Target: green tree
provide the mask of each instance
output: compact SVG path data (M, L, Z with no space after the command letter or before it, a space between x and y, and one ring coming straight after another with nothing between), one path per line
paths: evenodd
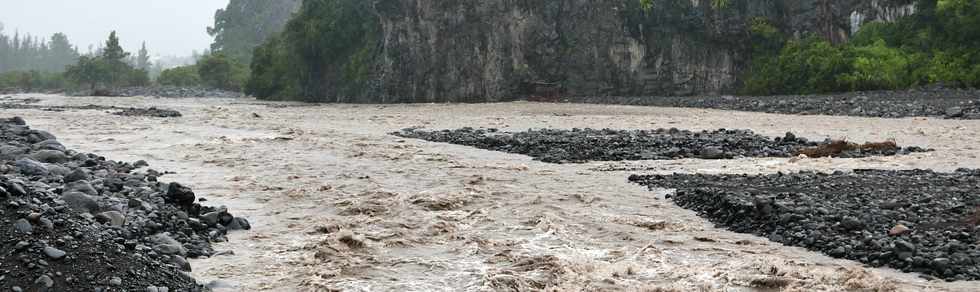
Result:
M253 50L270 37L280 33L289 19L299 8L303 0L279 0L275 1L261 0L231 0L226 8L217 10L214 17L214 25L208 28L208 33L215 39L211 47L212 52L221 53L243 64L250 64Z
M118 61L122 62L122 60L131 55L121 47L119 43L119 39L117 36L115 31L112 31L109 36L102 50L102 58L108 61Z
M47 39L43 39L29 35L25 36L16 33L13 37L4 34L0 28L0 73L15 71L63 72L66 66L74 63L79 55L63 33L56 33Z
M142 70L149 70L152 66L152 65L148 51L146 47L146 43L143 41L141 48L138 53L135 64L135 68Z
M860 47L852 47L850 52L853 56L852 67L851 71L840 75L841 80L848 84L851 90L899 89L907 87L912 84L910 66L910 58L899 49L887 47L884 40L880 40L873 45Z
M266 43L255 49L253 61L251 65L251 74L246 84L245 93L267 99L276 98L283 99L301 97L301 84L299 79L294 77L297 71L294 63L301 61L291 54L291 50L287 48L280 35L269 39Z
M202 83L208 86L226 90L241 91L247 78L248 73L244 66L236 61L221 53L215 53L203 57L199 60L196 66Z
M111 86L125 85L131 79L132 67L124 61L130 54L121 47L115 31L112 31L102 49L101 60L108 71L107 84Z
M157 83L161 85L168 86L186 87L193 86L201 86L201 79L199 76L197 66L190 65L192 66L184 66L163 70L157 79Z
M51 72L63 72L66 66L75 62L79 56L77 50L70 42L65 34L61 33L55 33L51 38L48 47L48 60L45 62L47 65L45 69Z
M96 57L82 56L79 59L77 64L68 67L65 73L65 77L81 85L88 85L93 92L99 84L103 84L110 81L110 71L106 63L100 58Z
M274 97L320 101L326 100L339 102L348 101L365 93L373 64L381 33L379 20L372 3L365 1L335 0L306 0L299 11L289 22L281 35L268 41L261 47L255 50L255 57L251 67L254 71L248 82L247 93L266 98Z

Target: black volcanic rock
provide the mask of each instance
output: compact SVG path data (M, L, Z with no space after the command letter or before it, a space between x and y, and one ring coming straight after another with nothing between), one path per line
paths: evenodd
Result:
M823 252L831 256L858 261L877 267L890 267L909 272L917 272L948 280L980 280L980 226L980 170L962 170L950 173L939 173L927 170L892 171L878 170L857 170L852 173L836 172L831 174L811 172L763 175L713 175L691 174L657 175L633 175L628 180L655 189L676 189L669 198L681 207L692 210L720 226L738 232L755 234L777 242Z
M391 134L397 136L470 146L482 149L527 155L544 162L559 163L576 163L590 161L661 160L693 158L710 159L730 159L738 157L790 157L810 148L831 145L834 141L812 142L789 133L784 137L771 138L756 134L749 130L722 129L713 131L692 131L673 129L642 130L582 129L563 130L553 129L530 130L522 132L500 132L495 129L483 129L464 128L452 130L430 131L407 129ZM871 149L853 149L836 153L829 156L847 158L896 155L927 150L916 147L903 148L893 144L882 143L883 147Z
M211 242L227 240L225 236L229 230L248 229L247 221L230 215L225 208L213 208L195 203L196 196L191 189L177 183L166 184L154 180L160 173L150 175L134 171L134 165L64 148L51 134L26 127L22 118L0 119L0 213L0 291L146 291L148 287L173 291L200 291L207 290L185 272L191 270L184 257L212 256ZM219 211L232 219L221 220L212 226L201 225L198 214Z

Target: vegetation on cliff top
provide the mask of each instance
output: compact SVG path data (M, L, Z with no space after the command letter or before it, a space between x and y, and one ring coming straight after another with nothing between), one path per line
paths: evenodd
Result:
M687 1L627 0L623 14L626 30L636 38L652 38L679 33L708 45L733 48L750 53L751 59L738 61L747 64L738 93L755 95L778 94L802 94L859 90L900 89L939 83L951 86L980 87L980 3L967 0L917 0L917 13L893 23L867 23L847 44L833 44L816 35L798 36L764 18L754 18L747 22L730 23L732 19L744 19L743 11L734 8L744 6L743 2L724 0L711 1L709 5L696 6ZM380 20L373 4L363 1L337 0L306 0L281 33L272 37L254 50L250 76L245 84L246 93L263 98L340 102L358 101L378 90L372 82L380 46ZM566 45L560 50L574 50L573 45Z
M757 19L752 26L754 58L740 93L756 95L781 94L801 94L865 90L894 90L939 83L949 86L966 87L980 87L980 3L969 0L919 0L916 14L891 23L868 23L845 45L836 45L812 36L799 39L788 38L765 20Z

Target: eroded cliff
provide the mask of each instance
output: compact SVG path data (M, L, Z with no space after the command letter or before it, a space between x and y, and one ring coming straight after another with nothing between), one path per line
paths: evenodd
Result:
M566 0L544 1L516 0L378 0L374 2L352 2L345 0L307 0L279 44L273 43L258 51L263 59L289 58L290 54L318 58L316 62L284 61L279 64L298 64L284 69L253 67L266 80L275 80L297 67L288 81L256 83L256 92L287 93L305 99L344 102L478 102L528 98L556 99L562 96L653 96L733 93L740 85L740 79L752 59L751 23L762 20L789 36L816 35L836 43L846 42L856 28L869 21L890 20L913 13L912 0L606 0ZM340 17L349 22L350 15L367 15L363 23L333 23L314 19L318 17Z
M870 21L894 19L914 12L910 1L846 1L812 0L770 1L761 0L701 1L656 1L647 10L634 0L605 1L575 0L548 1L480 0L435 1L431 0L385 0L376 5L383 33L377 77L386 100L415 102L452 101L491 101L531 95L677 95L729 93L738 85L740 72L748 65L750 46L747 25L752 18L766 18L782 30L797 35L813 33L836 42L844 42L858 25Z

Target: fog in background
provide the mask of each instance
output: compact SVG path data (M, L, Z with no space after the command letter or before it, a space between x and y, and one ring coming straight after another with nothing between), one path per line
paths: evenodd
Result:
M127 51L134 52L139 49L141 42L146 41L151 54L183 56L190 55L193 50L202 51L210 46L212 39L206 32L206 28L212 25L215 11L226 6L229 0L0 0L0 20L6 32L11 35L16 31L46 38L57 32L64 32L73 44L78 46L81 53L89 52L89 45L96 47L103 43L112 30L116 30L121 40L121 44Z

